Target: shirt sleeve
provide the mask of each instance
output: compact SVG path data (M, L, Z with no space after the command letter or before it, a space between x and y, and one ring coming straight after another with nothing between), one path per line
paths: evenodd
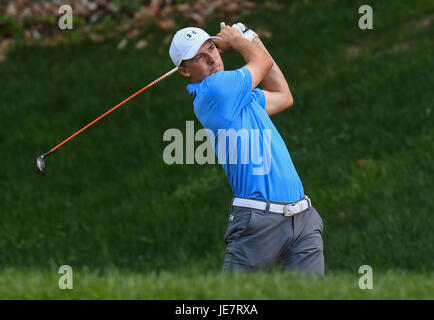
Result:
M212 75L207 79L206 88L210 98L214 103L217 111L227 120L233 120L247 104L251 102L253 98L252 95L252 80L250 71L244 67L243 68L235 70L219 72Z
M255 88L252 92L253 99L257 101L259 105L263 108L265 108L266 101L265 96L263 92L260 88Z

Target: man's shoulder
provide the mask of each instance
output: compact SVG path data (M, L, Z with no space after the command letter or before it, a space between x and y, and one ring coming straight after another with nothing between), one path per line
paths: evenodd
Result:
M227 77L228 72L231 72L229 71L219 71L221 72L214 73L208 76L204 79L203 83L208 85L213 84L213 85L218 84L226 77Z
M215 73L210 75L203 79L203 81L195 86L196 89L199 96L206 96L211 97L219 94L219 91L223 90L226 85L225 76L227 75L223 74L228 71L220 71L222 72Z
M202 89L210 95L216 95L214 94L220 95L226 92L230 93L232 87L236 87L239 83L241 79L247 76L245 68L240 68L242 69L228 70L219 72L212 74L205 78L201 85Z
M223 73L227 71L223 71L221 72L215 73L210 75L206 77L199 83L191 83L187 85L187 89L188 91L193 97L206 95L208 94L210 89L212 89L220 84L223 76Z
M212 83L217 82L222 80L227 81L232 79L233 77L233 80L237 80L241 74L242 77L247 77L246 72L248 72L248 69L244 67L241 68L233 70L226 70L215 73L210 75L203 80Z

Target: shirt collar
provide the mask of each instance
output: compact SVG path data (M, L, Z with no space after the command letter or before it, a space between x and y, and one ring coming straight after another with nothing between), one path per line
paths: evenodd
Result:
M194 98L196 98L198 89L198 85L200 84L197 83L190 83L186 88L190 95Z

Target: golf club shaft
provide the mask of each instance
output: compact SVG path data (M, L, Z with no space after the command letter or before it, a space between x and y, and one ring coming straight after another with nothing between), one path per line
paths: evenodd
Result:
M46 157L57 149L91 126L112 112L121 106L141 93L149 88L177 71L178 67L176 67L171 70L162 76L152 82L129 97L114 107L109 110L93 121L88 124L84 127L60 143L42 156L42 159Z

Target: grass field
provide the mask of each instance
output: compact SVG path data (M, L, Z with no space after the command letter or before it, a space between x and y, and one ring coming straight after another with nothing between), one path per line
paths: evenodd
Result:
M101 273L91 271L86 269L73 272L73 284L72 289L59 289L59 275L56 270L46 271L34 270L18 271L14 269L6 269L0 275L0 296L10 299L115 299L154 299L171 300L175 299L236 300L243 299L262 300L266 299L285 300L366 299L432 299L434 287L432 272L424 274L404 271L390 271L380 274L374 274L372 289L359 289L359 275L347 272L331 273L323 278L302 275L297 273L287 273L283 274L279 272L246 274L220 274L212 272L193 272L189 271L136 273L118 269L105 271Z
M432 231L434 156L433 131L434 71L434 6L432 1L373 1L374 29L366 31L358 29L358 7L367 1L305 1L282 2L279 8L259 7L242 19L253 29L270 31L263 41L289 81L295 103L291 109L272 118L287 145L304 187L324 221L324 248L327 276L323 279L274 272L270 274L222 275L220 271L224 255L223 235L226 229L232 194L223 170L218 165L166 165L163 160L163 132L172 127L185 132L185 120L194 120L196 130L202 127L194 116L191 99L185 88L188 82L176 74L130 102L46 159L47 175L41 178L36 172L35 159L108 109L172 68L164 38L170 35L154 36L144 50L138 51L129 45L123 50L117 50L116 43L63 45L52 48L19 47L0 67L0 153L3 159L0 174L0 299L87 298L198 299L432 299L434 254ZM74 273L74 290L59 291L57 268L65 264L72 266ZM374 290L359 290L358 267L369 264L374 270ZM242 66L242 59L234 53L223 57L227 70ZM217 18L204 29L217 33Z

